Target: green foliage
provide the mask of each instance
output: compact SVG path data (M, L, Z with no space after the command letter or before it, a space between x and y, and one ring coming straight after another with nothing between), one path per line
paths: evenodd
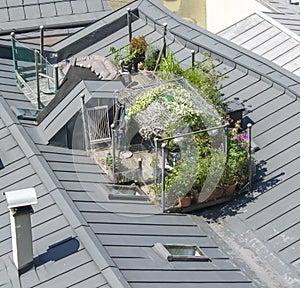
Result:
M221 149L211 144L212 138L208 133L197 134L192 137L196 143L196 151L188 153L190 143L181 143L179 147L187 147L186 151L181 150L182 154L181 160L177 162L172 171L165 179L167 200L168 203L175 203L178 197L185 196L186 191L200 191L204 184L209 186L210 180L214 181L214 171L220 171L220 176L224 165L225 167L220 180L220 185L227 185L234 184L243 185L249 173L247 147L247 135L241 131L241 128L238 122L235 127L229 130L227 158L221 150ZM204 107L199 107L192 101L193 95L190 91L170 83L167 83L150 89L144 94L138 97L134 105L127 110L129 115L140 113L155 101L158 101L159 105L164 106L171 116L175 115L193 131L205 129L208 123L212 126L220 125L219 120L213 119L212 115L207 115ZM183 76L188 82L192 84L195 90L217 109L218 113L225 118L224 105L220 98L221 94L221 80L225 78L220 70L218 70L214 61L209 55L205 55L205 61L199 63L195 63L195 66L183 71L174 55L169 51L167 57L162 59L160 65L158 75L163 79L171 80L173 78L169 75ZM164 127L164 132L168 137L178 133L178 123L171 123L168 127ZM167 146L170 151L174 151L178 147L172 139ZM158 196L161 190L161 185L157 185L153 188ZM219 139L220 143L225 139ZM177 193L170 193L175 190Z
M249 173L248 150L248 135L240 130L240 122L238 121L235 125L235 127L229 130L228 149L226 167L220 180L220 184L229 185L236 183L241 186L247 180Z
M149 71L153 71L155 69L158 57L160 51L157 45L149 44L148 43L145 53L145 69Z
M128 46L126 46L122 49L117 49L114 47L110 47L110 49L109 51L114 55L113 64L117 65L120 60L123 60L125 65L131 62L132 60L135 56L137 52L137 51L130 52L130 47Z
M152 57L150 58L146 58L144 64L144 68L149 71L153 71L155 69L156 65L156 59Z
M224 109L224 104L220 98L221 94L221 90L222 86L221 87L220 81L226 77L222 75L222 71L217 69L217 67L213 60L208 54L204 54L205 58L203 62L196 62L194 66L195 67L191 67L184 71L183 75L185 79L186 79L195 87L199 94L206 98L209 102L213 104L221 115L225 116Z
M183 70L180 66L178 61L172 52L168 51L166 56L164 59L164 56L161 60L158 72L160 78L165 79L170 79L170 75L173 75L180 76L183 74Z

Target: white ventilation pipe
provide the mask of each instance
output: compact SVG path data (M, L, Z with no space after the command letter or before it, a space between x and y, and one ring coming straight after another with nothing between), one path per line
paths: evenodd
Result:
M34 212L31 205L37 204L37 199L36 192L34 188L29 188L20 190L5 192L5 194L10 212L11 228L12 240L13 260L18 270L19 275L27 271L33 267L33 258L32 235L31 219L30 215Z

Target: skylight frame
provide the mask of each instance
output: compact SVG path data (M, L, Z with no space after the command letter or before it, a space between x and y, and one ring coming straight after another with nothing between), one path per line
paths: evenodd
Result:
M108 191L108 196L109 200L118 200L145 201L149 201L149 197L144 193L144 191L137 186L131 185L121 185L113 184L111 185L106 185L106 187ZM135 194L121 193L112 193L112 188L115 190L120 190L118 191L127 190L136 190L140 195Z
M206 262L210 262L211 260L201 249L198 245L174 244L167 244L158 243L154 244L153 249L166 259L166 260L170 262L177 261L193 261ZM168 247L174 247L172 248L178 247L178 249L184 249L182 250L192 249L202 255L194 255L176 254L172 254Z

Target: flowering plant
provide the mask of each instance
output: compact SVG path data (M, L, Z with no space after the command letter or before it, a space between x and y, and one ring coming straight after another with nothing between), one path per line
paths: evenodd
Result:
M229 128L228 141L228 150L226 164L225 169L222 176L220 180L220 185L231 185L236 183L237 185L242 186L247 180L249 173L248 150L248 141L249 139L247 133L241 130L241 121L236 121L234 128ZM228 121L230 119L227 117Z

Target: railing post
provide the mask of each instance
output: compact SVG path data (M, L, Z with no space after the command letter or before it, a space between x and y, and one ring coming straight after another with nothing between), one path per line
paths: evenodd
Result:
M228 149L229 133L229 125L230 125L228 121L227 122L225 128L225 138L224 149L224 153L226 153L226 157L227 157Z
M250 193L252 190L252 158L252 149L251 145L252 131L252 124L250 123L247 124L248 140L248 154L249 176L249 187Z
M88 150L90 147L89 139L88 134L86 118L85 101L85 96L82 92L81 97L82 101L81 104L82 116L83 126L84 138L84 142L85 150Z
M58 73L59 75L58 70L59 67L56 63L54 66L54 76L55 88L55 92L56 94L59 88L59 77Z
M143 177L142 174L142 158L138 158L138 162L139 176L138 174L139 180L137 181L142 182Z
M163 55L165 59L166 56L166 43L167 27L167 23L163 23L164 30L163 37Z
M155 168L154 173L154 180L156 185L157 183L157 168L158 152L158 140L155 136L154 140L155 146L155 163L154 170Z
M14 69L17 70L18 68L18 66L16 56L16 45L15 41L16 41L15 37L15 33L13 32L12 31L10 35L11 35L12 48L13 56Z
M45 69L44 64L46 65L46 63L42 63L45 61L43 61L44 53L44 28L41 24L40 29L40 65L41 73L45 73Z
M35 61L36 77L36 87L37 99L38 109L41 109L40 93L40 89L39 74L39 54L38 50L36 50L34 51L35 55Z
M43 58L44 54L44 28L41 24L40 29L40 54Z
M112 142L112 169L113 175L115 178L115 125L113 124L111 124L111 128Z
M161 198L162 208L162 212L166 211L165 210L165 152L166 144L164 143L161 145L162 149L162 191Z
M195 64L195 50L191 50L192 66L193 68Z
M131 8L127 8L127 20L128 28L129 40L129 44L131 41L132 37L132 33L131 18Z

